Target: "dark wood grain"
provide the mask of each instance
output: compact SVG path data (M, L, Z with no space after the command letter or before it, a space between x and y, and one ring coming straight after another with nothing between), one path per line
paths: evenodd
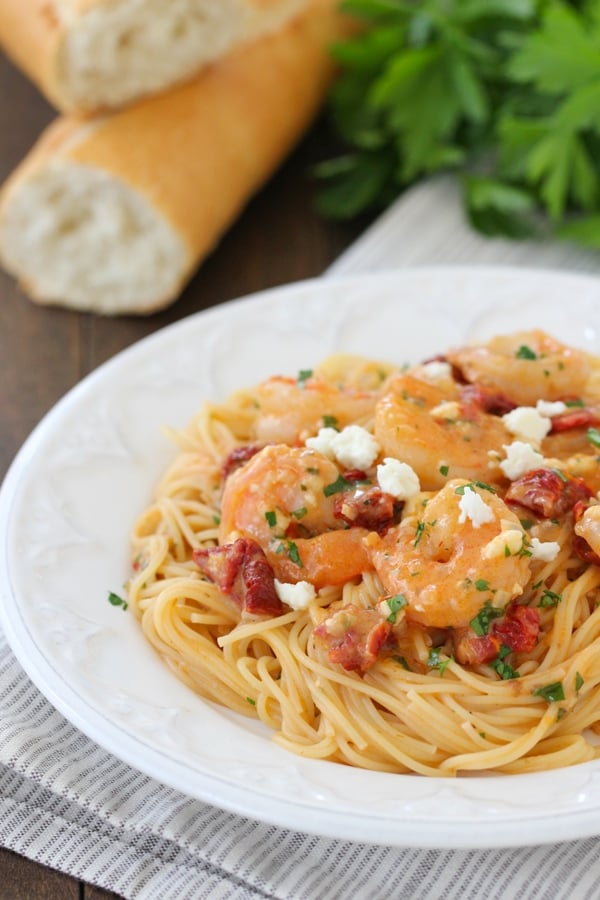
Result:
M22 442L53 404L88 372L135 341L180 318L236 297L291 281L318 276L354 238L365 222L345 227L323 221L315 213L309 167L326 154L329 142L323 122L317 124L280 171L251 203L183 293L178 302L164 312L148 318L103 318L60 309L36 306L23 295L9 277L0 271L0 475L1 479ZM54 115L32 86L0 55L0 181L4 180ZM35 900L39 898L101 900L112 895L0 848L0 900Z
M76 880L56 871L37 865L21 856L6 850L0 850L0 900L65 900L80 900L80 887Z

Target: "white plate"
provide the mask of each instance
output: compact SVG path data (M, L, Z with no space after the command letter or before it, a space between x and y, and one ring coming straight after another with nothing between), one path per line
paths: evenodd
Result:
M106 602L109 589L119 592L128 574L128 536L132 524L150 498L153 484L175 452L160 432L161 425L183 426L206 398L222 399L232 390L278 372L293 374L339 349L403 363L422 359L463 341L539 325L567 341L600 353L600 280L548 272L456 268L410 270L403 273L344 280L319 280L277 289L192 316L136 344L94 372L64 398L39 425L17 456L0 493L0 579L2 624L16 656L37 686L72 723L122 760L182 792L234 812L298 830L354 840L403 846L463 847L525 845L600 834L600 762L535 775L435 779L361 771L331 763L298 758L273 745L266 730L200 699L176 680L146 644L133 617Z

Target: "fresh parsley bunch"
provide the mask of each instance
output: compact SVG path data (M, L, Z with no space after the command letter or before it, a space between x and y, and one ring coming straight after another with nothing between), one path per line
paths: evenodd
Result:
M461 177L467 212L473 225L483 233L522 237L541 229L600 248L600 0L371 0L346 0L344 8L365 24L363 29L333 49L341 71L331 96L331 117L348 152L318 166L318 175L324 179L318 207L326 215L348 219L366 210L384 207L407 186L432 173L451 170Z

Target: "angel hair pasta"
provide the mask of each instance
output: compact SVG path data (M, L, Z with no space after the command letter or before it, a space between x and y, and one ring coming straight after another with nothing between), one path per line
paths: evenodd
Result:
M280 745L297 754L387 772L449 777L466 771L529 772L585 762L599 755L593 737L600 729L600 469L600 360L537 331L497 337L485 345L458 348L406 370L356 357L336 356L294 377L275 376L216 405L207 402L186 429L174 436L180 450L132 532L133 567L127 598L150 644L192 690L241 714L260 718Z

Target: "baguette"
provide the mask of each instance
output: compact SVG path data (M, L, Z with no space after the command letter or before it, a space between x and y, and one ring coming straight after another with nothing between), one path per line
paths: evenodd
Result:
M0 44L8 55L35 83L57 109L64 112L93 111L117 107L170 87L193 76L205 65L226 55L233 47L277 28L302 8L307 0L0 0Z
M182 86L107 116L85 119L64 116L51 125L0 191L0 261L35 301L105 314L149 314L175 301L184 284L256 190L265 182L302 134L321 105L334 70L328 48L346 26L337 9L337 0L310 0L302 13L278 31L242 48Z

